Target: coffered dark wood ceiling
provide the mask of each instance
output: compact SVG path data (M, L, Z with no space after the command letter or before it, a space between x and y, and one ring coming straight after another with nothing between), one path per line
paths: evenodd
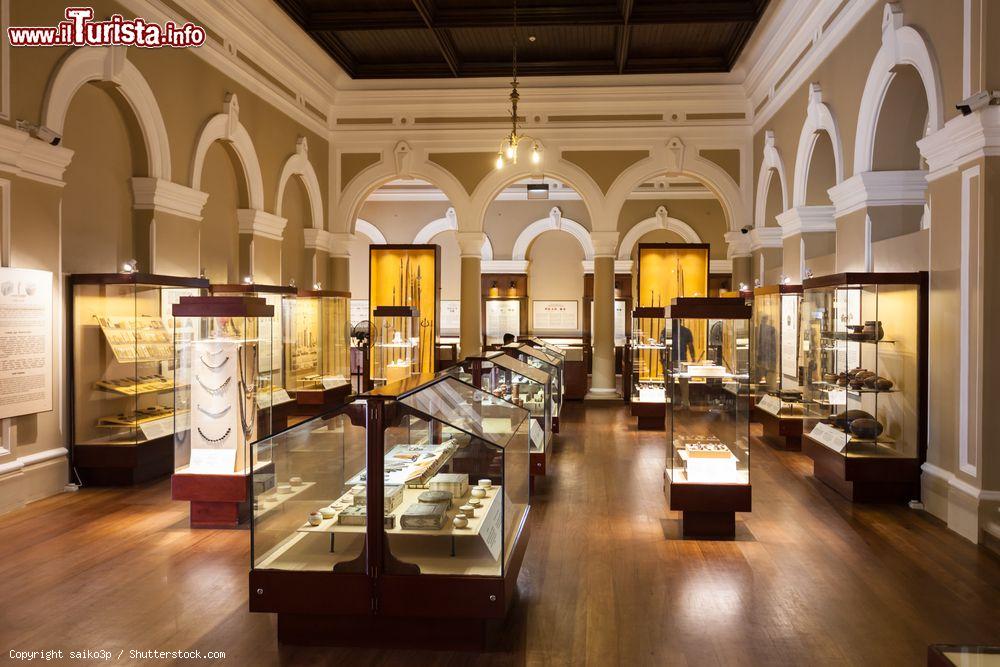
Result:
M761 16L768 0L518 0L518 38L519 70L521 75L557 75L715 72L730 70ZM506 76L511 73L511 44L514 13L512 0L276 0L280 6L322 46L352 78L396 78Z

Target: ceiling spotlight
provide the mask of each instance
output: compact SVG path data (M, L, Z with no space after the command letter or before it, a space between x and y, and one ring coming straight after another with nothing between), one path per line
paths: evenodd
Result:
M536 41L536 37L535 35L531 35L528 37L528 41L533 43Z

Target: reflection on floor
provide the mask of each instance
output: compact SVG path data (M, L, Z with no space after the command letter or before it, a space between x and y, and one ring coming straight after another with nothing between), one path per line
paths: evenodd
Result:
M511 617L505 641L494 654L467 654L277 647L273 617L246 612L249 531L191 531L187 526L187 504L170 502L168 481L133 490L89 490L49 499L0 517L0 644L6 649L87 648L226 651L225 665L317 664L500 665L924 664L927 644L1000 641L1000 559L958 537L928 515L901 507L854 507L810 477L810 461L797 453L775 452L755 439L752 444L753 514L741 517L735 542L678 541L677 516L666 511L660 484L667 444L663 432L638 432L623 405L566 403L549 478L538 484L532 517L535 524L519 584L521 598Z

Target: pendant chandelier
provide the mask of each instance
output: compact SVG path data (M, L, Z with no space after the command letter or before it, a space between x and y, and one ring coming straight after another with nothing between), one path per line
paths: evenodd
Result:
M512 88L509 96L511 119L511 131L501 142L495 163L496 169L503 169L506 164L517 164L519 145L523 142L531 142L531 160L533 164L539 164L541 160L541 150L537 140L527 135L519 133L518 126L518 103L520 98L517 87L517 0L514 0L514 16L512 38L512 69L513 75L511 84Z

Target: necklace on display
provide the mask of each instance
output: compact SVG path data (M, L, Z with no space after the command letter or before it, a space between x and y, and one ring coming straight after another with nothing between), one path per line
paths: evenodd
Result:
M211 395L220 395L227 389L233 377L227 377L223 383L217 387L212 387L208 386L201 380L200 376L196 375L196 380L201 387Z
M217 412L212 412L199 405L198 404L197 408L200 412L210 418L215 419L221 418L229 412L232 406L227 406L223 409Z
M204 355L200 360L203 366L211 370L217 370L221 368L229 361L229 357L227 356L220 362L214 365L205 359Z
M230 434L232 429L228 427L225 432L221 436L217 438L211 438L204 434L204 433L200 427L198 427L197 430L202 439L208 442L213 443L217 443L221 442L227 438Z

